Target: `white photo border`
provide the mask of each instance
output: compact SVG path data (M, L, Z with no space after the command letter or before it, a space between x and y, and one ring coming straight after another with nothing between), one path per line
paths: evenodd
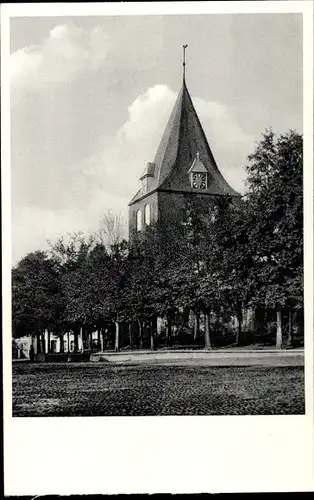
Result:
M313 1L270 1L232 2L171 2L131 3L1 4L1 52L2 86L1 101L2 115L2 255L4 422L4 453L5 495L156 493L285 492L314 490L313 435L313 113ZM60 16L201 14L266 13L303 13L304 167L305 343L306 414L298 416L148 417L27 418L12 418L11 329L11 251L10 118L9 45L10 18L26 16Z

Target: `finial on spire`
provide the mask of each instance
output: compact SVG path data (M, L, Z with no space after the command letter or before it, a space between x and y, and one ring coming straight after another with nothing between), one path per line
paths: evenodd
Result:
M183 45L183 81L185 81L185 68L186 64L185 55L186 48L188 47L187 43L186 45Z
M198 150L196 153L196 159L199 160L200 158L200 154Z

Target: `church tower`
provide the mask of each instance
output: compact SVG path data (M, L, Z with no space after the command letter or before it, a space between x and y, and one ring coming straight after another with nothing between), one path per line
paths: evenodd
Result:
M185 75L185 50L187 46L183 46L183 83L155 156L153 162L149 162L140 178L141 187L129 204L129 237L132 238L133 231L142 231L145 226L158 221L161 224L168 219L170 213L179 213L187 196L197 196L208 200L221 195L239 196L237 192L231 188L219 170L196 112L186 84Z

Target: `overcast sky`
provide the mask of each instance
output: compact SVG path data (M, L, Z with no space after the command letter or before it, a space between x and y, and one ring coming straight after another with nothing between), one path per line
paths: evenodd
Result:
M28 252L47 247L46 238L54 240L60 235L79 230L86 232L98 229L101 215L109 210L122 213L127 223L127 205L138 188L139 178L147 161L152 161L182 81L182 44L187 43L187 84L214 155L222 173L234 189L243 190L244 173L243 166L265 128L272 126L274 132L283 133L293 129L302 133L302 19L300 14L256 14L246 15L73 17L69 18L17 18L11 20L11 140L13 265Z

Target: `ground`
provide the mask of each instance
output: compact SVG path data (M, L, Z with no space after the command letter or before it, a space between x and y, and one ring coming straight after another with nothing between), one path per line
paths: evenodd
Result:
M154 365L146 363L117 365L104 363L45 363L41 364L23 363L13 363L13 416L133 416L156 415L239 415L304 414L304 368L295 366L276 367L248 366L235 366L223 367L198 365L188 366Z

